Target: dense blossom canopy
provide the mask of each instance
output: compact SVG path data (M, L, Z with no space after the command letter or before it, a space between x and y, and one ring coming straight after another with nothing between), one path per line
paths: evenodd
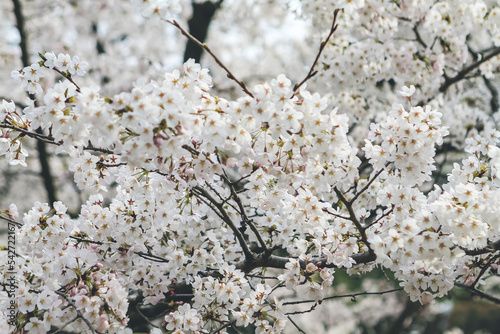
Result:
M158 35L176 45L185 40L179 35L191 14L191 0L111 1L93 1L57 2L52 6L38 0L26 4L26 11L48 10L50 14L38 23L55 36L39 38L32 32L32 63L10 69L12 78L26 93L15 90L0 103L0 155L11 165L29 168L30 142L39 141L55 148L54 153L64 158L78 188L87 197L75 214L63 198L52 203L37 202L20 218L15 205L2 209L2 219L18 224L15 262L17 323L8 323L9 292L1 291L0 332L46 333L63 327L65 331L93 333L128 333L131 308L159 306L164 314L150 325L151 333L225 333L229 327L252 326L258 334L294 330L293 313L298 303L286 301L296 289L303 289L300 298L313 305L332 295L337 271L359 276L380 267L393 274L410 299L425 304L444 296L457 284L475 289L485 275L497 275L500 246L500 133L495 127L499 117L496 78L500 62L500 7L495 1L375 0L331 1L288 1L286 6L231 1L223 2L220 15L245 26L242 11L251 8L250 20L270 6L269 17L280 10L283 25L292 16L307 23L311 40L323 40L319 45L275 63L230 58L232 37L216 42L212 34L204 48L222 56L206 60L215 76L192 59L174 69L155 39ZM252 67L261 65L258 72L274 74L262 80L253 76ZM4 54L15 56L18 51L5 47ZM277 68L284 72L293 68L294 73L274 75ZM214 34L225 31L214 21ZM66 32L55 32L57 25L68 27ZM127 24L112 16L118 11ZM266 25L256 23L257 32Z

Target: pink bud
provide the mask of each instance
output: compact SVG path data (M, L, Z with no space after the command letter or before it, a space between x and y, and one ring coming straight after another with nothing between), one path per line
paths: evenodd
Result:
M238 159L233 157L231 157L226 160L226 165L228 168L232 168L236 166L238 161Z
M301 147L301 148L300 152L303 157L307 157L308 153L309 155L310 148L306 146L305 146Z
M108 316L104 313L100 315L97 321L97 331L102 332L104 332L111 326L109 325Z
M20 217L19 216L18 210L17 206L13 203L9 205L8 212L9 217L13 220L15 220Z
M153 142L156 147L160 148L162 145L164 141L164 140L163 136L159 135L155 135L153 139Z

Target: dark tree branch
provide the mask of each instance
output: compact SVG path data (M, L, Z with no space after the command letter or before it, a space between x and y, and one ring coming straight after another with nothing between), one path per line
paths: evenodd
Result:
M495 297L481 291L471 286L468 286L464 284L459 282L455 282L454 285L462 288L469 291L469 292L478 296L482 298L486 299L495 303L496 304L500 304L500 298Z
M15 221L9 218L5 217L1 215L0 214L0 219L4 220L10 223L14 224L18 227L22 227L23 225L24 224Z
M205 198L207 200L217 209L216 213L218 214L233 232L239 243L245 256L245 262L253 263L255 258L254 255L249 248L245 240L243 234L239 230L234 224L228 215L224 208L223 204L214 199L206 190L199 186L196 186L192 188L193 193L199 197Z
M472 256L476 256L494 252L500 250L500 240L497 241L492 243L489 243L486 247L479 249L470 250L466 249L462 249L465 251L466 255Z
M370 247L370 244L367 237L365 229L361 224L356 215L352 207L353 200L349 201L348 201L342 193L335 187L334 186L334 190L337 195L337 196L341 202L343 202L347 209L349 213L349 220L351 220L354 224L360 233L361 239L366 246L368 247L369 251L369 252L374 253L373 252ZM376 173L376 176L371 180L373 181L378 176Z
M66 300L69 305L74 309L77 314L77 318L79 318L83 320L93 334L98 334L101 332L96 331L91 324L83 315L81 312L74 303L67 295L60 291L55 290L57 291L54 292Z
M393 212L395 205L394 207L394 203L391 208L385 213L384 213L378 218L376 220L365 227L365 230L376 224L381 220L386 217Z
M419 23L418 23L414 25L413 30L415 34L417 42L421 44L424 48L427 48L427 45L423 40L418 30Z
M38 132L32 132L16 126L8 124L0 124L0 128L5 128L14 130L19 132L29 137L48 144L59 146L63 144L63 141L56 142L52 136L48 136ZM90 143L82 149L92 151L99 152L107 154L116 154L111 150L103 148L95 147Z
M301 311L297 311L289 312L285 313L289 316L292 315L302 314L311 312L315 310L319 303L313 300L309 300L306 302L314 302L314 303L309 309Z
M326 212L331 215L338 218L346 220L350 220L350 218L349 217L345 217L341 215L334 213L328 210L327 208L323 208L323 211Z
M165 263L169 262L168 260L159 256L157 256L153 254L142 252L135 252L133 253L143 258L154 262ZM72 236L69 237L74 240L78 243L89 243L99 245L104 245L105 243L103 242ZM116 251L123 252L128 252L130 248L122 247L118 247L117 246Z
M499 105L499 94L497 89L486 76L483 75L482 77L486 87L490 92L491 96L490 98L490 102L491 114L497 112L500 106ZM478 58L478 53L474 51L469 47L468 46L468 50L471 55L476 59ZM485 52L484 50L483 53Z
M206 44L201 42L196 38L180 26L180 24L176 21L164 20L171 24L180 30L182 34L209 53L212 56L219 66L225 70L228 78L236 82L242 89L246 94L253 98L254 98L253 94L249 91L244 83L236 78L232 73L218 58L211 50Z
M361 194L365 192L378 177L385 169L386 168L381 168L373 177L360 191L355 194L351 201L351 203L355 201ZM387 162L386 167L390 164L388 163Z
M240 214L244 223L248 225L254 234L257 238L263 250L264 251L268 251L267 246L261 235L257 229L255 225L252 220L249 219L246 213L240 198L237 193L233 183L229 180L227 176L222 176L223 178L229 186L231 192L231 196L236 203L239 209L240 210L237 210Z
M489 266L500 257L500 255L496 255L496 256L491 257L487 262L486 264L482 264L480 272L477 276L475 280L470 286L471 288L475 288L479 281L486 272L488 270L492 267Z
M290 321L297 329L300 333L305 334L307 333L299 327L297 323L296 325L296 322L289 316L287 316Z
M226 328L230 327L234 325L235 321L230 321L211 331L210 334L216 334L220 333L220 331Z
M467 74L476 69L480 67L479 66L488 61L492 58L500 54L500 47L497 47L491 51L488 55L482 57L482 59L475 62L464 68L452 78L445 76L445 82L439 87L439 92L446 92L449 87L454 84L465 78Z
M7 124L0 124L0 128L5 128L14 130L19 132L29 137L36 139L45 143L56 145L60 145L63 143L61 142L55 142L53 137L44 135L37 132L32 132L16 126Z
M53 334L61 333L65 327L66 328L69 325L71 324L80 318L79 314L72 319L68 321L56 330Z
M343 298L350 298L355 300L356 296L375 295L381 295L394 292L401 291L404 289L402 288L394 288L396 289L392 289L378 292L362 292L351 294L336 295L327 297L321 300L327 300ZM285 302L284 301L283 306L288 305L294 305L308 303L317 303L317 301L315 300L301 300L299 301L295 301Z
M257 268L267 268L286 269L286 265L290 259L289 257L285 257L274 255L270 255L262 253L256 256L253 262L242 261L236 265L236 268L241 270L246 273L248 273ZM363 264L375 261L377 256L371 251L365 251L365 252L354 254L350 257L355 261L356 264ZM321 257L311 259L309 262L314 263L321 268L332 268L337 267L331 263L327 264L327 258ZM299 262L302 269L305 269L307 264L305 261L301 260Z
M57 201L56 192L52 175L45 143L39 140L37 144L38 155L41 167L41 174L47 194L50 206L52 206L55 201ZM25 21L22 10L21 0L13 0L14 12L20 37L21 59L24 67L30 66L29 54L27 42L27 36L25 30ZM41 128L35 130L39 135L43 135ZM34 101L34 95L29 97Z

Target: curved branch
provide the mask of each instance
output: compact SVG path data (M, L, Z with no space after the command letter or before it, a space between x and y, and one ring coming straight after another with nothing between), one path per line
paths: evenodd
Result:
M500 47L496 47L486 56L484 56L481 60L477 61L462 69L458 74L451 78L450 78L445 75L445 82L439 87L439 92L444 92L452 85L465 78L467 74L474 70L478 68L484 63L496 56L500 54Z
M96 331L91 324L83 315L71 299L62 292L57 290L54 292L66 300L69 305L76 311L77 315L77 317L83 320L93 334L98 334L101 332Z
M304 84L310 79L315 76L318 72L315 68L323 51L331 37L332 37L338 26L336 23L337 17L340 10L341 9L336 9L334 12L334 16L332 24L331 29L326 39L320 44L320 48L312 65L308 73L304 79L299 83L295 85L293 89L294 93L292 96L292 98L296 95L300 87Z
M378 177L385 169L386 168L381 168L373 177L360 191L355 194L351 201L351 203L355 201L359 196L367 190L370 186ZM387 167L390 163L387 163L386 166Z
M165 263L169 262L168 260L159 256L152 254L138 251L133 253L145 259L152 261L161 263ZM105 243L103 242L91 240L73 236L68 237L78 242L95 244L100 245L104 245ZM131 249L124 247L118 247L117 246L116 251L123 252L127 252Z
M9 218L5 217L1 215L0 214L0 219L7 221L9 223L11 223L17 226L18 227L22 227L23 225L24 224L15 221Z
M346 207L349 213L349 220L351 220L354 224L360 233L361 239L366 246L368 247L369 251L369 252L374 253L371 249L365 229L358 220L352 207L352 202L354 201L348 201L340 191L335 187L334 186L334 190L338 197L340 201L342 201Z
M243 235L240 231L234 224L231 219L228 215L224 208L223 204L214 199L206 190L199 186L196 186L191 189L197 197L200 196L204 198L210 202L217 210L216 211L226 224L230 227L242 248L243 252L245 256L245 262L253 263L255 259L254 255L249 248L245 240Z
M500 240L497 241L493 243L489 243L486 247L479 249L470 250L466 249L463 249L466 254L467 255L472 256L476 256L485 254L493 252L500 250Z
M63 141L56 142L52 136L48 136L38 132L32 132L25 129L8 124L0 124L0 128L5 128L17 131L29 137L48 144L59 146L63 144ZM117 154L113 151L108 149L96 147L90 143L82 149L92 151L99 152L107 154Z
M58 142L55 142L53 137L41 134L37 132L32 132L12 125L6 124L0 124L0 128L5 128L17 131L27 136L43 142L46 143L59 146L60 145L62 145L62 141Z
M242 218L244 223L248 225L254 234L257 238L259 242L259 243L264 251L268 251L267 245L266 244L256 227L252 220L249 219L246 213L240 198L237 193L233 183L226 177L228 176L222 176L225 181L229 184L229 187L231 192L231 196L236 203L239 209L239 212Z

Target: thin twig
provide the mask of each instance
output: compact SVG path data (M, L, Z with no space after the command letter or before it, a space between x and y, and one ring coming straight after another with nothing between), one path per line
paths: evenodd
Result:
M22 128L13 125L7 124L0 124L0 128L5 128L17 131L29 137L48 144L59 146L65 142L61 141L56 142L53 137L41 134L36 132L32 132ZM116 154L111 150L103 148L95 147L91 143L82 149L92 151L99 152L107 154Z
M342 215L331 212L326 208L323 208L323 211L326 212L331 215L338 218L346 220L350 220L350 218L348 217L342 216Z
M427 48L427 45L423 40L418 30L419 23L418 23L414 25L413 30L416 36L416 40L425 48Z
M60 327L54 332L52 333L55 334L62 332L63 329L80 318L78 314L77 316L76 316L72 319L68 321Z
M182 34L191 40L211 55L220 67L222 67L226 72L228 78L236 82L242 89L246 94L253 98L255 96L249 91L244 83L236 78L231 72L219 59L206 44L201 42L187 31L181 27L181 25L175 20L172 21L168 20L164 20L171 24L180 30Z
M365 227L365 229L367 229L376 224L385 217L389 215L389 214L393 212L395 205L393 204L391 208L388 212L384 213L377 219L373 222Z
M27 130L17 127L13 125L5 124L0 124L0 128L5 128L14 130L20 132L25 135L27 136L38 140L49 144L58 145L58 146L62 144L62 142L55 142L53 137L43 135L35 132L31 132Z
M0 219L2 219L10 223L12 223L18 226L18 227L22 227L23 225L24 224L15 221L11 219L0 215Z
M338 197L340 201L342 201L346 207L349 213L350 218L349 218L354 224L360 233L361 239L363 242L368 248L370 252L374 252L371 249L365 229L357 218L352 206L353 201L348 201L344 196L337 188L338 187L334 187L334 190Z
M159 328L154 324L153 324L149 318L145 316L141 310L140 311L139 304L136 304L135 307L136 310L143 319L150 325L156 328Z
M84 146L83 150L87 150L92 151L99 152L107 154L116 154L113 151L108 149L96 147L90 143L85 147Z
M495 297L476 289L476 288L471 287L459 282L455 282L454 285L462 288L467 290L472 293L480 297L488 300L493 302L497 304L500 304L500 298Z
M340 9L336 9L334 12L334 16L332 24L331 29L326 39L320 44L320 48L318 53L308 73L304 79L299 83L294 86L293 90L294 94L293 93L292 98L297 94L300 87L304 84L310 79L315 76L318 72L318 71L314 69L317 64L322 53L331 37L332 37L338 26L336 23L338 13L339 13Z
M96 331L91 324L83 315L71 299L62 292L60 291L55 291L55 293L64 298L71 307L73 307L77 314L79 318L83 320L89 328L91 332L95 334L101 332Z
M500 255L496 255L489 259L489 261L485 264L482 267L474 282L470 285L473 288L475 288L479 281L486 272L489 268L490 270L490 265L500 257Z
M81 93L81 89L80 88L73 79L72 80L71 74L66 74L61 71L58 69L54 67L55 68L51 68L60 74L69 81L76 87L76 91L79 93Z
M232 325L236 322L235 321L231 321L229 322L228 322L221 326L211 331L210 334L216 334L220 332L222 330L228 327L234 326Z
M232 196L233 200L236 202L239 209L239 212L243 220L243 222L247 224L257 238L260 244L263 249L263 251L267 251L268 250L267 246L260 233L257 229L255 225L252 220L249 219L246 213L240 198L236 192L234 185L229 179L226 175L222 175L223 179L228 183Z
M159 256L153 254L141 252L135 252L133 253L145 259L152 261L161 263L165 263L169 262L168 260ZM70 236L70 238L76 241L86 243L90 243L100 245L108 244L100 241L96 241L73 236ZM117 246L116 251L123 252L127 252L131 249L124 247L118 247Z
M326 297L322 299L323 301L327 300L343 298L356 298L357 296L372 295L381 295L394 292L401 291L404 289L402 288L394 288L396 289L392 289L378 292L362 292L351 294L338 295ZM283 306L288 305L294 305L308 303L317 303L317 301L315 300L301 300L299 301L295 301L287 302L283 303Z
M300 333L307 334L307 333L298 326L289 315L288 318L290 321L297 329Z
M389 164L388 162L385 167L381 168L373 177L360 191L355 194L351 201L352 202L354 202L361 194L365 192L378 177L385 169Z
M242 233L240 231L234 224L228 215L224 208L223 204L218 202L204 189L199 186L196 186L191 189L197 195L203 197L216 207L218 212L222 218L225 223L229 226L235 235L242 249L245 256L245 262L253 262L255 259L253 254L250 250L244 238Z
M491 253L500 250L500 240L497 240L497 241L493 243L489 243L486 247L479 249L475 249L471 250L462 248L466 254L467 255L472 256L476 256L488 253Z
M319 304L317 300L309 309L301 311L295 311L286 313L286 315L290 316L291 315L303 314L308 313L314 311Z

